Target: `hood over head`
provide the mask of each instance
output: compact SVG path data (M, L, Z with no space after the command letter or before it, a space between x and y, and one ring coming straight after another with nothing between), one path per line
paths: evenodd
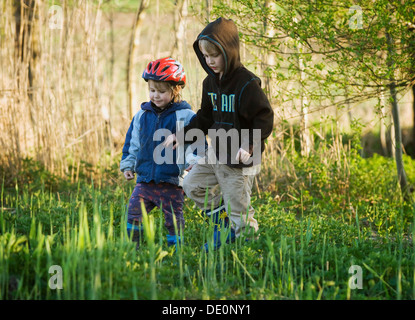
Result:
M219 48L223 55L225 62L225 68L222 79L224 79L233 72L233 71L242 66L240 61L239 42L239 34L235 23L230 19L226 19L221 17L207 25L198 36L193 45L193 47L200 62L205 71L209 74L217 77L218 75L214 73L212 69L208 67L208 66L199 48L198 40L204 39L214 43Z

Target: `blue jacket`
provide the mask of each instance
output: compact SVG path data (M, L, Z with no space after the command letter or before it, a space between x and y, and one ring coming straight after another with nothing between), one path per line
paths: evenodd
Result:
M174 133L179 129L188 124L195 115L190 106L185 100L178 103L174 103L161 113L157 113L153 108L150 102L142 103L140 111L134 116L127 132L120 166L122 172L129 170L137 173L137 182L148 182L153 181L156 183L165 182L181 186L184 170L188 165L196 163L199 157L194 154L193 150L189 149L187 145L172 151L172 146L166 149L161 145L169 134Z

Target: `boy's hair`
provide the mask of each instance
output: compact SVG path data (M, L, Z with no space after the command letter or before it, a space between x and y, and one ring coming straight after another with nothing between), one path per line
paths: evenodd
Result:
M201 39L198 41L199 49L203 49L202 48L211 54L221 54L221 52L219 48L212 42L208 40L204 39Z
M176 102L180 102L181 100L181 92L182 86L175 83L167 82L168 81L163 81L149 80L148 82L150 85L150 81L152 81L155 87L159 90L163 89L166 90L166 89L171 91L173 95L173 101Z

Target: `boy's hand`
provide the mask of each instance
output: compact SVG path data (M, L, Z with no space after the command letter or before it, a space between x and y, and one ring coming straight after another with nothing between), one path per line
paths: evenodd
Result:
M241 161L243 163L248 162L248 161L250 158L251 154L245 150L241 148L240 148L237 153L236 157L236 161Z
M177 140L175 134L170 134L172 135L169 135L166 139L163 144L164 147L170 147L168 146L173 145L173 150L176 149L177 145L178 145Z
M194 165L189 165L185 170L189 172L192 168Z
M128 170L129 171L124 171L124 176L127 180L131 180L134 179L134 174L133 172Z

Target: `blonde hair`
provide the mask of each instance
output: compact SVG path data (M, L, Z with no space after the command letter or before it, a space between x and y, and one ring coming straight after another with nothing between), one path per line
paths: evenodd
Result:
M199 49L203 49L210 54L220 54L222 53L218 47L212 42L208 40L204 39L202 39L198 41Z
M181 91L182 87L181 85L177 85L169 82L163 81L149 80L148 82L150 85L150 81L152 81L152 82L157 90L162 90L162 89L166 90L170 90L173 96L173 101L176 102L181 102Z

